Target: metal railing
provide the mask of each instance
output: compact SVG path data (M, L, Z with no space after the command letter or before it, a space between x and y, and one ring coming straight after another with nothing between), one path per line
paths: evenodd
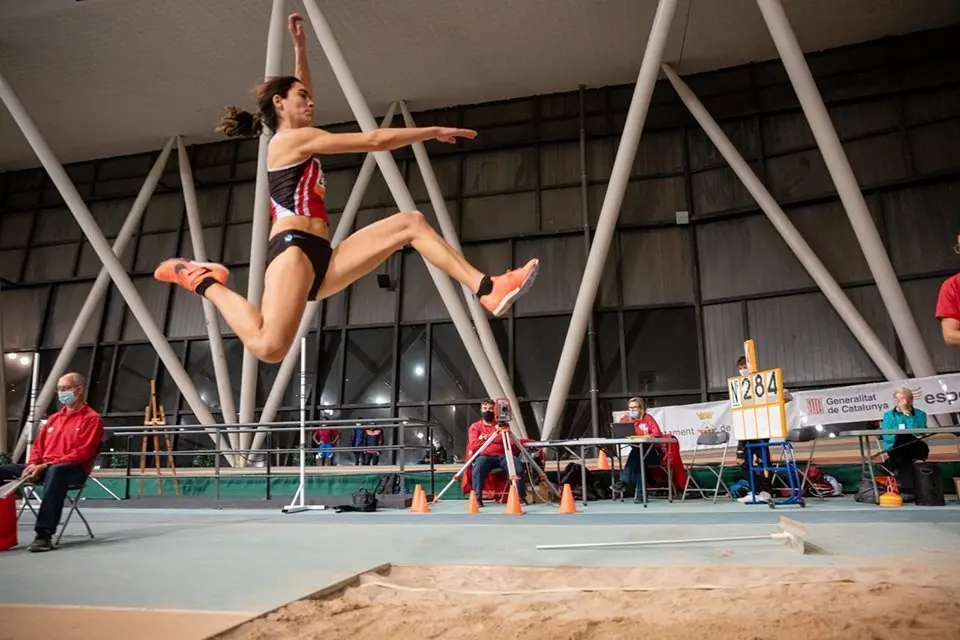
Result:
M196 469L209 469L209 467L181 467L175 470L160 465L161 474L148 476L146 470L134 476L132 462L136 456L157 456L156 461L163 457L212 455L214 459L212 476L215 484L215 501L221 500L222 458L236 456L248 461L264 456L265 466L241 466L230 472L229 477L261 477L265 479L264 500L272 500L271 479L279 474L273 473L272 456L291 453L306 456L318 451L311 438L304 437L302 443L295 447L273 447L274 438L279 434L303 431L305 436L316 429L321 428L343 431L375 427L379 429L396 431L395 443L378 446L336 447L333 453L348 453L368 451L372 449L382 452L396 452L397 464L383 466L398 467L402 486L405 469L404 453L409 450L428 450L431 493L435 490L435 461L433 453L433 435L441 426L438 422L413 419L382 418L358 420L354 419L297 421L285 422L200 425L172 425L161 427L149 425L115 426L105 427L105 441L110 436L127 439L126 451L104 450L98 454L104 458L126 457L124 499L131 499L131 480L143 481L151 478L157 481L212 477L209 472L197 473ZM254 433L260 430L266 430L266 446L259 449L213 449L165 450L159 446L159 440L150 448L133 449L134 438L166 437L194 435L213 436L214 442L220 442L220 436L232 433ZM409 443L406 433L408 429L426 429L422 444L416 439ZM376 466L368 466L372 473L395 473Z

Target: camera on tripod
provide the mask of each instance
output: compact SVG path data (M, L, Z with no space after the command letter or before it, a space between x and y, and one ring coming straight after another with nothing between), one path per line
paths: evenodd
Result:
M512 420L512 412L510 404L507 399L496 399L496 418L499 425L508 425Z

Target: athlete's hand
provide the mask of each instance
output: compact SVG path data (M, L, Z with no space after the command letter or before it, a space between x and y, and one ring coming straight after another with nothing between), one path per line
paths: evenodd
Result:
M288 19L288 29L296 46L301 47L305 46L305 36L302 25L303 17L296 13L291 13Z
M452 143L456 143L457 138L465 138L472 139L476 137L477 132L473 130L444 127L439 127L435 139L441 142Z

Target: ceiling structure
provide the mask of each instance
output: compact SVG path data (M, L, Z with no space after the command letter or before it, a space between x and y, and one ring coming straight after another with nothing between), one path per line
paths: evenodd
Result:
M8 0L0 4L0 68L63 163L159 149L171 134L181 134L189 144L218 139L212 131L225 104L251 105L250 89L263 74L270 0ZM404 98L413 111L574 90L580 84L599 86L635 83L657 0L318 0L374 113L380 116L393 99ZM783 0L803 50L809 52L960 22L960 2L939 0ZM665 56L687 74L775 58L776 52L754 0L680 0ZM308 37L317 103L317 122L344 122L354 118L309 25ZM0 171L40 165L4 107L0 106ZM284 69L292 73L293 62L287 38ZM301 0L287 0L288 10L302 12Z

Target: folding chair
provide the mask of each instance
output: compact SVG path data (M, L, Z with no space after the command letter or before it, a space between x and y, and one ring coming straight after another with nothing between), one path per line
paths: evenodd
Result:
M722 479L722 475L729 446L730 434L724 431L703 432L698 436L693 456L690 463L687 467L687 479L681 499L682 504L689 490L698 492L703 499L710 489L703 489L694 477L693 470L708 471L716 477L717 482L714 488L712 503L715 504L718 496L720 487L723 487L727 496L733 499L731 492ZM707 447L714 447L723 445L719 468L706 464L697 464L697 455Z
M83 484L69 486L66 495L66 503L70 505L67 516L60 528L60 531L55 540L54 545L59 545L60 540L74 512L78 515L85 527L88 535L92 539L95 537L89 524L79 507L79 503L86 485L85 481ZM42 502L42 496L38 495L37 488L43 486L34 484L23 484L23 503L18 514L18 520L26 508L29 508L36 518L39 513L30 501L32 495Z
M819 434L815 427L806 426L788 430L785 440L792 444L808 442L812 443L803 471L800 475L800 497L806 495L806 490L809 486L812 495L822 502L824 501L824 494L813 483L808 477L810 465L813 461ZM771 483L772 490L778 482L783 486L788 486L779 475L780 465L785 462L783 450L774 468ZM793 454L793 463L797 464L796 458Z
M804 494L807 487L809 486L813 495L821 502L824 500L823 494L808 478L809 468L813 461L818 440L819 434L815 427L806 426L789 430L787 434L787 440L793 443L812 442L811 448L804 467L804 471L802 475L801 494Z

